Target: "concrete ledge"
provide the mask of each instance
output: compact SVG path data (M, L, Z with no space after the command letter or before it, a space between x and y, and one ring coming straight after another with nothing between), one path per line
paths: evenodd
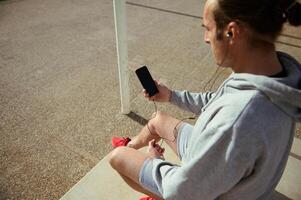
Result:
M65 194L60 200L101 200L106 199L117 200L121 198L124 200L134 200L145 195L138 193L134 191L126 185L115 171L109 166L108 161L108 157L105 157L84 177ZM285 200L294 199L296 200L301 199L301 158L301 141L295 138L289 159L284 173L280 182L277 187L275 192L271 198L273 200ZM166 151L165 155L167 159L175 162L179 162L170 149L164 144Z
M129 200L139 199L143 194L138 193L131 189L124 183L120 177L109 165L108 161L108 157L106 157L98 163L94 168L65 194L60 200L108 200L106 199L116 200L120 199Z

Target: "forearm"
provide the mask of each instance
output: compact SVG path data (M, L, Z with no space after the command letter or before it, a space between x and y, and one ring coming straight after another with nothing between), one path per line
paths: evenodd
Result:
M173 90L171 94L170 102L175 105L187 111L189 111L196 114L200 114L201 112L202 107L207 104L207 102L211 99L214 94L213 92L201 93L192 93L187 91L183 91Z

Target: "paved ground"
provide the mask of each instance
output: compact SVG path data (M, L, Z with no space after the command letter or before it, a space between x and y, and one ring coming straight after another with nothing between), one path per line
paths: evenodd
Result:
M78 181L110 151L110 136L115 135L134 135L154 110L153 105L145 101L140 94L141 87L131 71L131 92L132 114L125 116L120 114L119 88L118 84L112 0L54 0L50 1L32 0L9 0L0 2L0 163L0 199L58 199ZM215 67L209 47L203 43L200 18L203 1L195 0L182 1L172 0L161 1L157 0L132 0L127 3L128 17L129 66L132 71L138 66L144 64L148 65L154 77L158 78L172 88L200 91L212 76ZM280 38L277 47L291 54L301 61L301 28L288 28ZM159 105L159 109L166 111L179 118L190 115L165 104ZM225 71L218 77L212 89L217 87L229 72Z

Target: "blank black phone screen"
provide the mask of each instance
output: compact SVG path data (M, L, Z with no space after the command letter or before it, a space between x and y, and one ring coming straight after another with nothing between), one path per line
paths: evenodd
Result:
M135 71L135 72L143 87L146 90L150 97L155 95L155 94L159 92L157 87L151 75L146 66L143 66Z

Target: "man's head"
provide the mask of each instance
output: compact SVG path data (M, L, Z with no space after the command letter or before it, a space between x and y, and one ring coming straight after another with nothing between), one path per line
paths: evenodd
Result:
M301 25L301 5L294 0L243 0L207 0L204 8L203 19L203 26L206 29L204 38L205 42L210 43L218 65L228 66L227 65L228 54L233 54L233 50L235 47L237 52L241 47L248 48L267 48L274 47L274 43L281 31L283 24L287 21L292 25Z
M222 38L222 30L231 22L236 22L245 27L249 30L250 34L250 42L254 42L259 45L266 43L274 43L277 37L280 33L282 29L284 22L288 21L292 25L301 25L301 5L295 0L226 0L214 0L216 5L213 11L213 16L216 23L217 29L217 38L220 39Z

